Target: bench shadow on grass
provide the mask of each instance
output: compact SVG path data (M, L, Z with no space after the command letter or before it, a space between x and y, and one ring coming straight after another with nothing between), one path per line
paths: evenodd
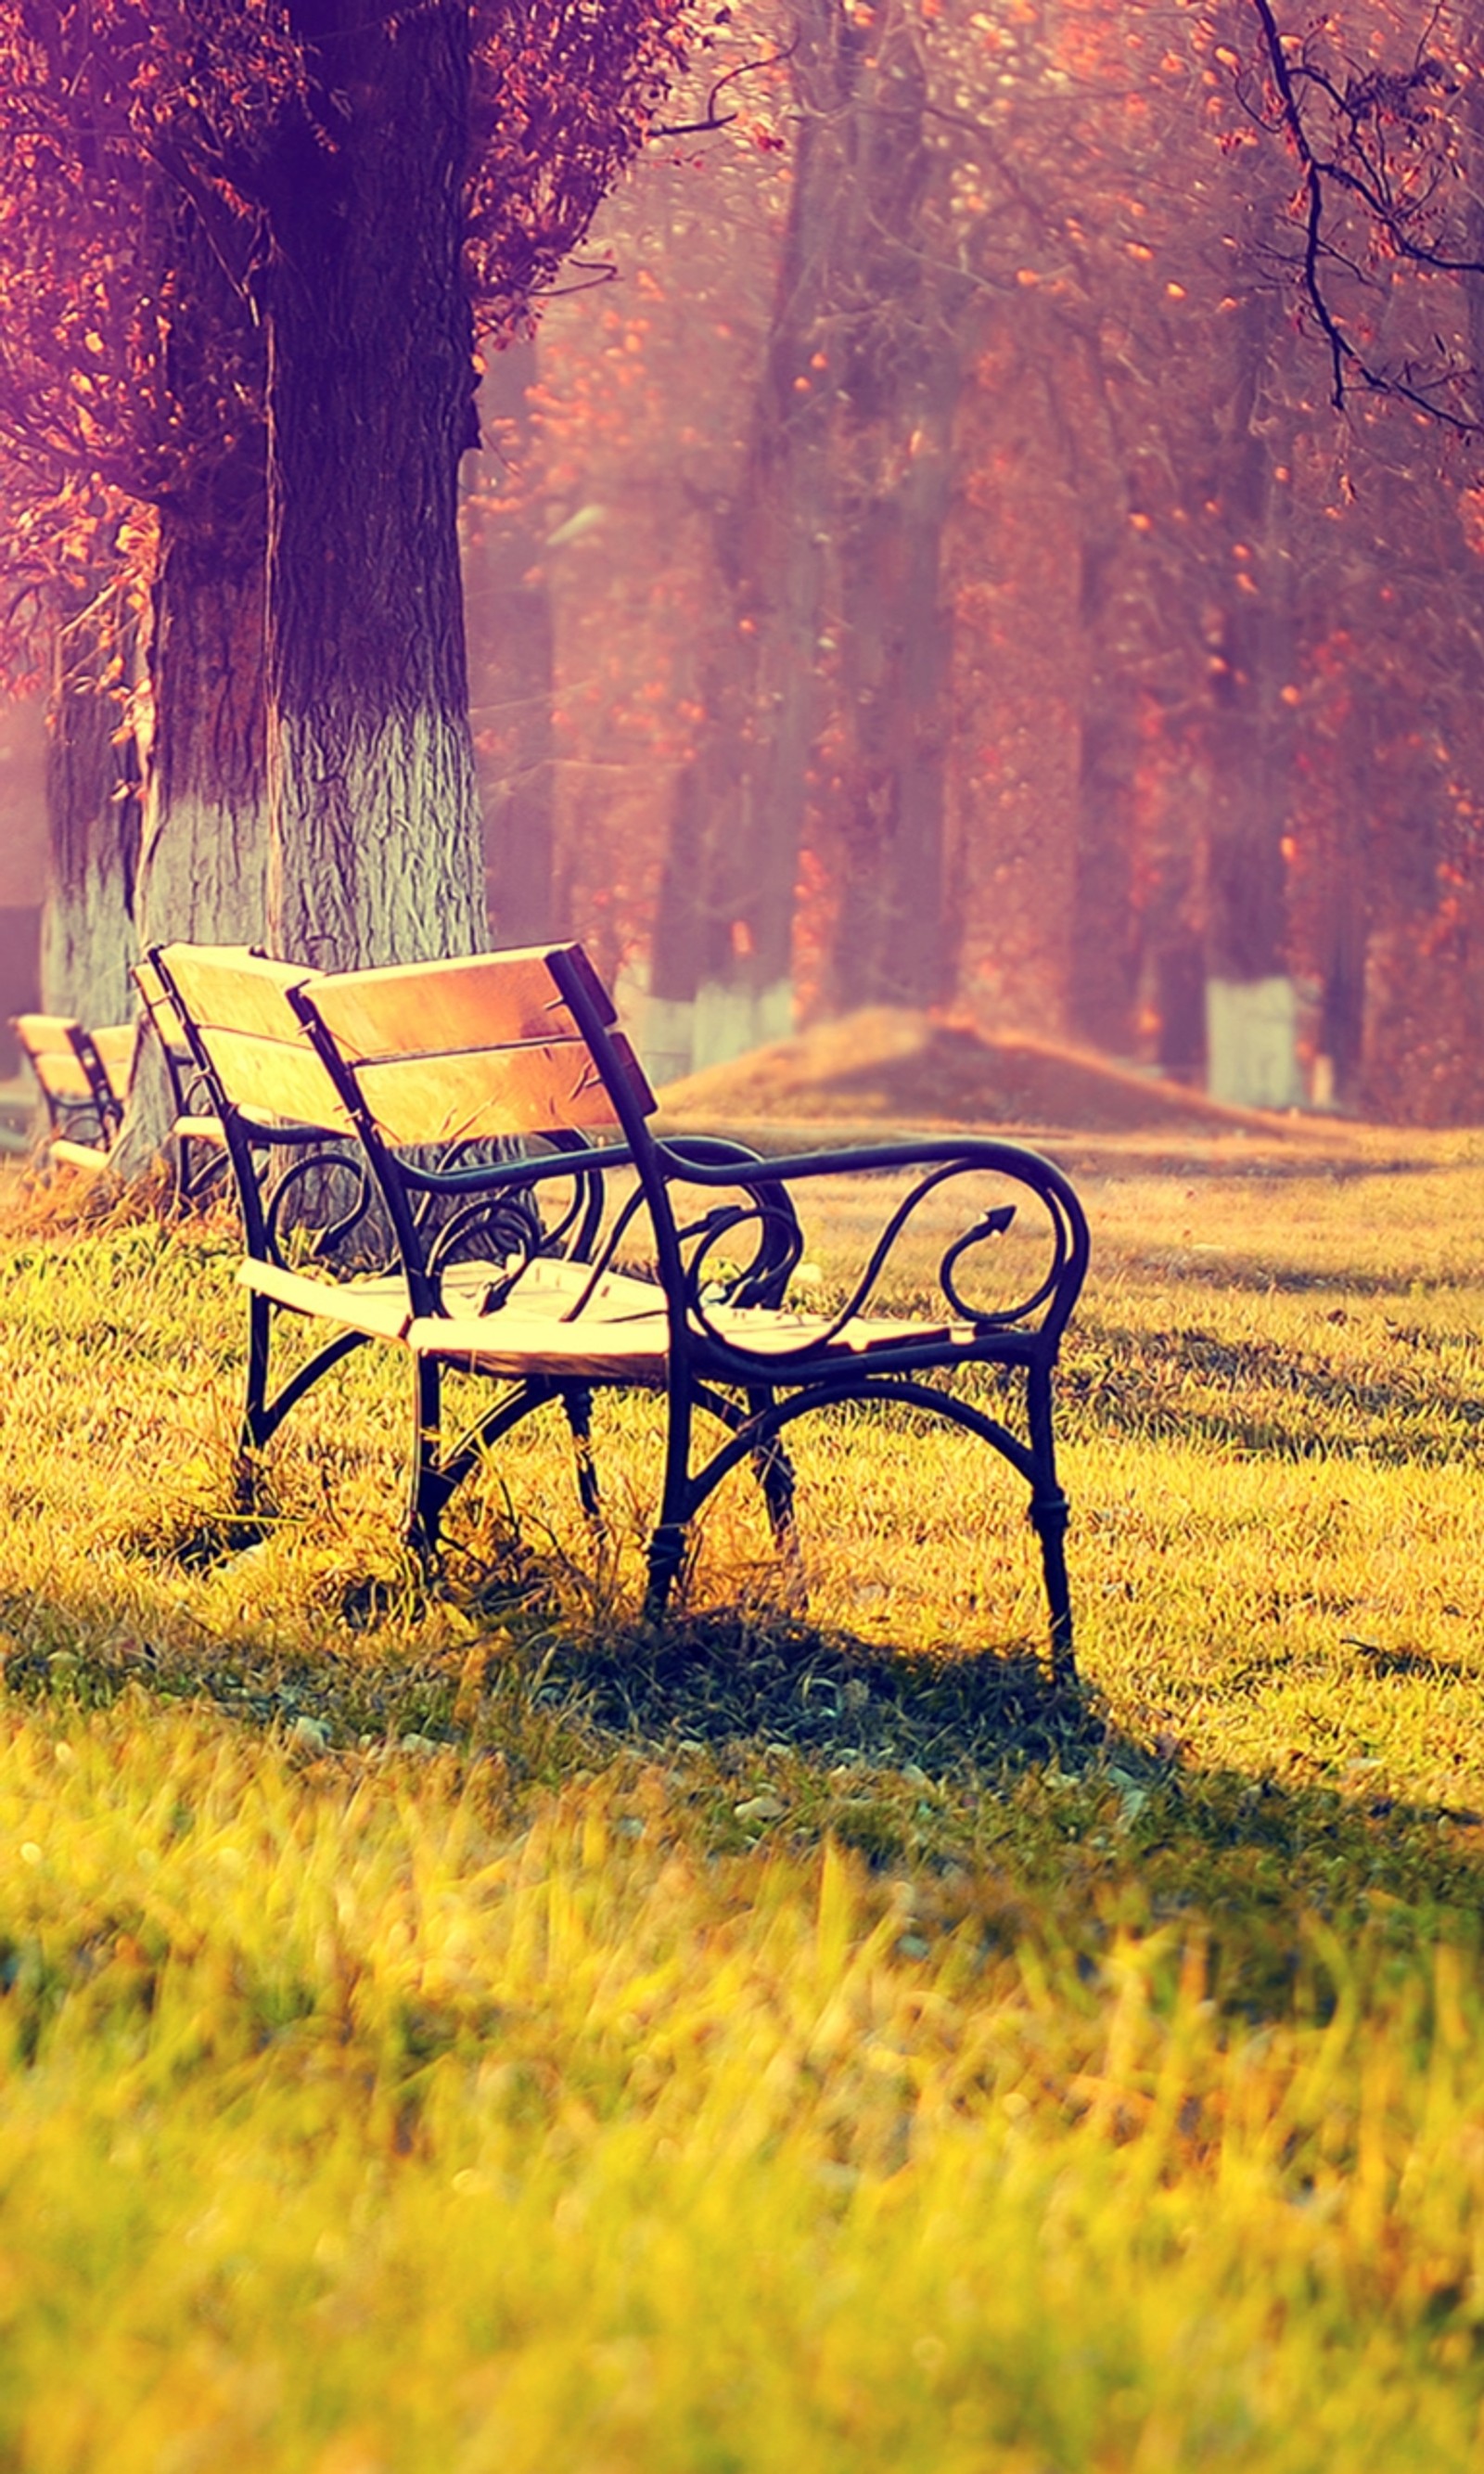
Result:
M657 1628L634 1625L606 1639L547 1643L541 1651L539 1691L553 1704L567 1703L585 1725L617 1738L655 1743L679 1739L708 1747L764 1743L827 1765L852 1758L869 1766L914 1766L929 1778L1049 1764L1071 1770L1117 1754L1093 1697L1082 1685L1054 1683L1043 1657L1027 1643L956 1654L895 1649L770 1609L742 1606L677 1615Z
M56 1607L0 1600L8 1692L91 1709L132 1687L153 1701L207 1707L285 1747L333 1792L353 1792L366 1761L445 1755L435 1793L474 1793L513 1822L527 1796L605 1778L621 1814L632 1792L718 1854L774 1842L795 1856L828 1838L914 1885L921 1955L938 1932L973 1924L988 1939L1049 1941L1090 1987L1118 1933L1171 1929L1170 1953L1201 1949L1209 1994L1223 2013L1255 2023L1300 2010L1327 2016L1343 1994L1347 1972L1415 1963L1442 1937L1476 1938L1484 1874L1484 1812L1371 1792L1354 1794L1318 1774L1279 1776L1185 1765L1176 1746L1115 1732L1088 1687L1054 1686L1033 1642L939 1657L864 1641L762 1606L683 1613L661 1629L557 1620L554 1575L534 1557L479 1638L437 1651L420 1647L400 1620L300 1648L237 1639L183 1646L96 1632Z

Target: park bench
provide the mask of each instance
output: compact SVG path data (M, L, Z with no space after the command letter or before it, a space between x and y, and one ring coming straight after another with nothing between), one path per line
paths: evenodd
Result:
M243 1446L255 1450L331 1364L371 1340L402 1351L412 1367L414 1413L409 1538L430 1557L448 1498L479 1458L538 1406L560 1401L576 1438L583 1502L596 1510L589 1419L595 1389L661 1392L668 1407L659 1509L649 1549L649 1612L663 1612L693 1519L725 1475L751 1461L781 1549L793 1551L793 1479L782 1436L804 1412L866 1401L936 1415L982 1439L1024 1480L1040 1545L1056 1670L1071 1673L1072 1629L1052 1419L1052 1369L1087 1264L1087 1224L1074 1191L1053 1164L1010 1143L956 1135L766 1160L720 1137L655 1136L653 1094L580 945L560 945L339 975L178 945L153 957L212 1088L241 1193L251 1331ZM888 1177L894 1188L861 1273L834 1312L795 1302L805 1240L798 1203L821 1179ZM910 1225L930 1221L959 1179L974 1198L937 1255L930 1312L887 1313L875 1301L884 1270ZM299 1261L285 1239L284 1194L317 1172L304 1153L277 1185L262 1163L307 1123L322 1125L346 1205L323 1210ZM456 1442L444 1440L442 1380L450 1368L486 1375L502 1387L490 1408ZM270 1393L270 1327L280 1313L305 1317L329 1331L310 1361ZM392 1245L389 1259L357 1269L348 1253L374 1196ZM998 1269L1008 1287L986 1298L965 1293ZM697 1412L719 1423L721 1442L697 1443Z
M198 1067L158 973L147 958L132 970L144 1008L142 1020L86 1030L78 1018L30 1012L12 1017L12 1026L39 1087L47 1116L47 1154L55 1161L94 1175L108 1166L123 1122L146 1025L157 1041L168 1083L174 1131L179 1147L178 1187L183 1200L198 1196L224 1160L224 1135L218 1119L202 1102Z
M210 1103L209 1092L176 1008L153 961L147 955L133 966L131 974L143 1005L143 1018L153 1036L166 1075L177 1152L177 1185L182 1201L198 1201L215 1182L225 1162L225 1136L221 1122Z
M11 1026L39 1087L47 1117L47 1152L54 1160L91 1173L105 1167L124 1115L138 1031L134 1023L108 1026L89 1032L76 1018L27 1011L11 1018Z

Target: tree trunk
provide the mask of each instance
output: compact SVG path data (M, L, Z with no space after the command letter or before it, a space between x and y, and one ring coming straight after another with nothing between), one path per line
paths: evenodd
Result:
M945 876L945 764L952 625L939 572L951 491L952 382L937 403L896 400L877 450L878 473L841 526L841 736L845 746L837 795L840 885L835 942L833 994L843 1009L874 1002L926 1007L946 997L953 982Z
M252 944L266 935L266 806L262 576L249 541L239 546L177 522L165 511L154 600L151 652L154 714L136 916L141 945L177 940Z
M479 820L470 732L457 533L458 458L474 443L472 326L461 276L461 189L468 138L469 16L450 0L401 17L367 12L363 0L294 0L289 17L306 48L310 83L303 111L285 127L265 182L272 248L263 291L269 344L267 646L271 923L279 950L317 963L352 967L474 950L485 941Z
M900 11L850 13L836 0L806 0L790 61L801 123L772 315L739 490L718 516L718 620L703 665L704 745L678 786L655 935L650 1042L676 1063L689 1036L693 1063L706 1064L791 1028L795 889L812 810L827 826L836 879L832 999L931 1002L948 982L944 842L945 711L951 624L939 585L939 548L950 499L950 442L958 356L925 265L920 218L934 161L925 141L926 80L914 29Z
M136 950L133 910L140 830L137 753L132 740L120 740L122 703L109 671L128 655L118 643L111 605L91 594L59 621L48 725L46 778L49 851L41 927L41 999L50 1012L78 1015L89 1028L129 1020L135 1008L128 972Z
M858 55L838 0L806 0L791 62L802 115L763 366L750 411L742 470L735 494L718 503L714 532L718 587L714 626L701 657L698 699L704 711L698 754L678 779L654 934L647 1048L664 1053L669 1070L715 1061L791 1029L793 896L810 792L809 771L818 720L822 583L830 522L829 433L839 375L815 363L836 286L844 167L839 120L857 78Z
M481 806L489 918L496 942L514 946L543 940L554 933L553 615L544 548L547 519L533 488L534 452L528 397L538 376L535 339L516 339L493 354L479 394L484 450L465 468L464 565L474 748Z
M943 536L952 498L953 432L963 360L962 303L949 304L947 279L936 267L930 211L943 158L928 144L929 82L918 30L900 12L872 26L855 110L843 126L848 159L836 211L848 219L838 249L838 311L832 342L841 426L835 532L841 651L830 803L836 824L839 889L833 960L833 999L844 1008L875 1001L928 1006L950 993L954 961L945 870L945 785L952 620L942 575Z
M1083 476L1081 614L1086 657L1082 712L1076 861L1071 925L1068 1014L1078 1035L1118 1055L1131 1053L1140 955L1135 891L1137 708L1124 634L1121 578L1128 563L1126 537L1110 530L1085 503L1092 476ZM1100 474L1103 500L1128 521L1122 492L1111 497L1107 474Z
M1225 576L1217 576L1207 638L1211 690L1208 727L1212 786L1206 849L1207 936L1211 1088L1224 1098L1286 1105L1298 1098L1288 960L1286 865L1283 847L1291 803L1292 729L1283 696L1296 668L1291 568L1273 485L1274 451L1263 402L1270 345L1278 308L1272 294L1254 281L1236 322L1238 361L1229 395L1216 412L1221 459L1210 494L1222 509Z

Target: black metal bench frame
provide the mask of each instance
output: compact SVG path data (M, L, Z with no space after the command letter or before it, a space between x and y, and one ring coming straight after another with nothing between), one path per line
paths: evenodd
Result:
M656 1139L647 1122L654 1101L617 1025L613 1004L578 945L547 949L545 963L610 1104L622 1141L591 1156L593 1178L631 1168L638 1184L593 1257L589 1296L608 1273L636 1217L646 1219L668 1323L667 1428L660 1511L649 1548L649 1612L662 1613L674 1581L690 1524L723 1478L745 1460L756 1466L779 1542L792 1543L792 1474L781 1438L799 1416L844 1402L875 1402L928 1412L970 1432L1000 1455L1026 1483L1042 1559L1056 1672L1072 1673L1072 1616L1064 1550L1067 1506L1056 1467L1052 1377L1062 1333L1085 1274L1089 1249L1085 1216L1070 1183L1053 1164L1021 1146L958 1135L761 1160L721 1140ZM926 1332L904 1319L899 1336L862 1323L897 1240L924 1201L955 1177L988 1171L1038 1202L1049 1229L1045 1267L1028 1293L983 1311L965 1299L961 1280L967 1255L1008 1229L1016 1206L1005 1203L964 1227L942 1251L937 1278L948 1313L943 1329ZM289 994L355 1126L398 1239L416 1313L434 1317L443 1309L413 1203L421 1193L511 1200L572 1169L571 1160L432 1171L399 1153L377 1125L363 1080L325 1018L333 982L308 980ZM804 1249L796 1191L822 1177L920 1170L920 1176L890 1215L855 1287L834 1317L798 1317L798 1339L780 1343L777 1321ZM536 1404L542 1376L497 1407L447 1461L437 1459L439 1358L420 1356L419 1460L413 1489L413 1534L425 1552L434 1548L443 1504L477 1456ZM1022 1380L1024 1433L940 1386L944 1374L985 1365ZM713 1299L718 1249L751 1242L751 1258ZM726 1440L696 1459L696 1411L719 1419ZM731 1197L690 1222L674 1206L698 1189ZM576 1298L566 1320L580 1326L587 1299ZM596 1236L596 1207L584 1232L583 1254Z

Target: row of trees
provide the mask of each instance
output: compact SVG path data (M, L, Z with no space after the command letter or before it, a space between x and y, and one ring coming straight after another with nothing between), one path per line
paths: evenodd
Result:
M12 567L58 651L52 991L101 998L132 934L267 935L282 949L346 963L448 949L501 938L576 928L646 989L656 1064L683 1067L788 1027L797 1007L951 1003L1197 1065L1209 989L1277 995L1276 1074L1291 1074L1296 1026L1350 1096L1432 1117L1476 1111L1477 563L1482 527L1468 461L1476 320L1474 27L1376 0L1285 34L1264 0L791 0L680 12L678 0L538 0L379 14L363 0L190 0L167 14L113 0L0 0L0 480L17 521ZM459 460L473 442L475 327L502 340L484 379L485 443L462 507L489 885L481 887L455 533ZM703 80L592 230L601 195L658 123L688 36ZM532 343L524 312L588 237L588 261ZM1281 1011L1297 975L1308 1018Z
M1297 1097L1301 1065L1346 1099L1416 1116L1475 1115L1484 1102L1477 980L1478 660L1473 131L1477 58L1467 22L1435 17L1419 55L1415 18L1377 4L1288 42L1324 178L1318 263L1308 265L1309 205L1254 7L853 8L805 0L748 32L754 57L773 26L784 58L749 83L740 145L644 167L600 227L625 286L549 315L517 476L526 486L525 591L545 583L557 649L554 858L547 920L607 933L607 961L648 974L651 1048L675 1067L787 1026L794 1005L954 1004L1196 1071L1245 994L1270 1016L1255 1088ZM1356 354L1339 410L1321 307ZM1363 196L1339 180L1370 149L1390 185ZM531 788L545 760L530 748L507 766Z

